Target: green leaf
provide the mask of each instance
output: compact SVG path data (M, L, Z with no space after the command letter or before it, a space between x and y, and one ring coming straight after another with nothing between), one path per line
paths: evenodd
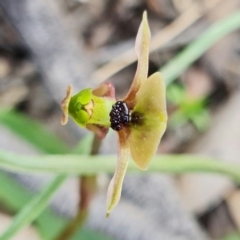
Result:
M29 224L38 217L41 212L46 208L53 194L61 185L66 179L68 177L64 176L56 176L53 181L49 184L39 193L30 200L21 210L14 218L10 225L4 233L0 236L1 240L8 240L12 238L18 231Z
M167 89L166 96L168 100L169 101L174 104L176 105L180 105L183 102L185 94L185 91L183 87L179 85L175 84L171 84Z
M13 132L32 145L43 152L52 154L55 153L67 153L71 150L64 143L55 136L52 134L47 130L40 124L30 119L24 115L19 113L15 111L0 110L0 123L7 127L8 128Z
M18 182L11 178L5 173L0 171L0 200L3 205L12 210L15 211L19 210L31 197L31 193L25 188L21 186Z
M198 113L191 116L190 119L191 119L193 123L199 131L203 131L206 130L206 129L209 125L210 121L210 117L208 111L204 109L202 109L202 110L198 112Z

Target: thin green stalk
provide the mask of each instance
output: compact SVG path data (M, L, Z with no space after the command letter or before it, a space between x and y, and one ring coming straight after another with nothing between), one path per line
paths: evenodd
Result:
M19 172L19 171L26 172L44 172L64 174L91 175L103 172L108 173L113 173L115 168L116 159L116 155L101 155L95 156L83 155L79 156L73 155L54 155L32 156L24 156L18 155L1 150L0 153L0 167L9 170ZM167 155L155 156L149 167L147 172L163 172L172 174L190 172L203 172L223 174L228 176L239 183L240 183L240 167L226 162L216 160L212 158L188 154L177 154L173 155ZM128 171L133 172L139 172L139 170L133 162L129 163Z
M29 224L38 217L48 204L51 198L56 191L62 184L66 179L68 177L64 175L60 176L55 177L53 181L36 196L27 204L26 205L14 219L8 229L1 235L0 239L3 240L8 240L12 238L18 231L24 227Z
M240 26L240 12L239 10L230 16L222 20L220 20L214 24L207 30L197 39L191 43L180 53L176 56L160 69L161 73L162 73L167 86L188 68L188 67L202 55L212 46L218 41L225 36L231 32L239 28Z

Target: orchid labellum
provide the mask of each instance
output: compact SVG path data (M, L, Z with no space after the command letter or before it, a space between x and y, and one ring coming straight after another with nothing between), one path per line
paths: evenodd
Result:
M67 124L68 114L73 118L76 123L91 130L101 137L104 137L110 127L117 132L118 140L118 151L117 166L113 177L108 188L107 199L107 217L118 202L121 195L122 185L130 156L141 170L146 170L152 157L155 154L161 138L166 129L167 115L166 109L165 88L164 82L159 72L155 73L148 77L149 54L150 32L147 19L147 13L144 11L142 21L137 34L135 48L138 60L137 70L130 89L124 99L116 100L114 88L110 83L106 83L94 90L90 89L84 89L77 94L71 97L72 89L70 85L67 90L67 95L62 102L63 117L62 118L62 124Z

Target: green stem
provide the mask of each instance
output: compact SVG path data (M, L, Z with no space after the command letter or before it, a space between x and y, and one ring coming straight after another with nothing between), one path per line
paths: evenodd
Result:
M116 155L105 155L93 156L83 155L79 156L73 155L54 155L32 156L22 156L0 150L0 167L7 170L18 172L20 171L25 172L45 172L65 174L91 175L103 172L108 173L113 173L116 165ZM148 172L163 172L172 174L190 172L203 172L224 174L230 177L234 180L240 183L240 166L216 160L212 158L199 156L188 154L177 154L173 155L167 155L155 156L148 169ZM132 161L129 164L128 171L133 172L140 171Z
M202 55L212 46L218 41L225 36L231 32L239 28L240 26L240 12L239 10L230 16L224 19L219 21L213 25L207 30L198 38L190 44L180 53L176 56L160 69L161 73L162 73L166 83L168 85L187 69L189 65L190 65L195 61Z
M28 203L14 219L9 228L1 235L0 239L3 240L8 240L12 238L20 229L29 224L38 217L41 212L45 209L51 198L54 192L60 187L62 183L66 180L67 176L63 175L55 177L53 181L35 197Z

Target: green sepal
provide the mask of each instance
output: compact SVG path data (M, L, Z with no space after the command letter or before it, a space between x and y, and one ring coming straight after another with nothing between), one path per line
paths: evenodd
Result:
M111 99L106 97L97 97L93 95L93 99L92 97L94 104L93 113L91 117L88 122L88 123L93 124L95 124L106 127L110 127L110 117L109 115L112 108L112 107L116 101L116 100Z
M92 90L93 89L89 88L81 91L72 97L69 104L69 115L73 118L75 122L79 124L80 126L85 127L87 123L90 118L90 116L86 110L85 111L84 106L90 103L92 98Z
M109 114L115 101L109 98L103 97L98 97L93 95L91 90L93 89L89 88L81 91L77 94L72 97L69 104L69 114L74 120L77 123L82 127L86 127L86 124L96 124L101 126L108 127L110 126L110 119Z

